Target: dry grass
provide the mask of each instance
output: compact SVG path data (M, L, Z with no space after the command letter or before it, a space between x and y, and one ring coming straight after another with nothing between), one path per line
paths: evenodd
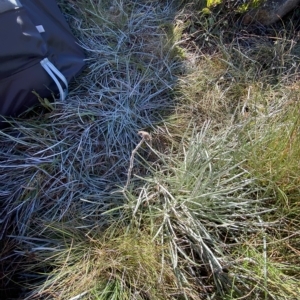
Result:
M103 232L100 228L84 233L85 230L77 230L71 227L67 228L62 228L51 226L45 231L45 238L53 237L47 247L37 246L32 249L36 264L31 263L23 268L34 275L37 280L41 280L38 275L43 270L50 270L43 272L47 279L38 289L34 280L32 285L34 290L24 299L34 299L42 297L46 299L143 299L166 299L167 295L176 291L175 277L170 267L164 263L164 249L150 238L147 232L126 229L119 227L110 228Z

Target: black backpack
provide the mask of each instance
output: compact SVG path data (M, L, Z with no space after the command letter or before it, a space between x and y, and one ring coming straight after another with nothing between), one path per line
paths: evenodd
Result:
M68 84L72 78L78 74L84 67L84 57L82 49L78 46L70 30L66 21L60 11L55 0L0 0L0 128L3 127L3 119L1 116L17 116L39 101L33 90L41 97L50 97L53 93L62 100L66 97Z

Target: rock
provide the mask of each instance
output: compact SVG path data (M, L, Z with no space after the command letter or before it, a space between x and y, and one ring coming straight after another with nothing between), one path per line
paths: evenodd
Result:
M300 2L300 0L266 0L261 6L250 11L244 16L242 23L246 25L251 23L256 22L260 23L264 25L270 25L278 21L286 14L296 7Z

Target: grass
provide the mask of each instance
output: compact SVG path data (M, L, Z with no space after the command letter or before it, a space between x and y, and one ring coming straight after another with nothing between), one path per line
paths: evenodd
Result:
M255 182L247 178L247 174L232 160L232 148L224 146L228 140L227 133L216 141L206 140L209 131L206 126L203 131L193 136L189 144L183 144L181 150L176 149L176 154L171 155L155 152L162 161L161 166L155 168L155 172L152 177L146 180L146 184L142 187L137 199L129 197L131 205L138 223L144 226L147 219L155 237L169 245L169 250L173 267L181 285L196 290L196 294L185 294L188 299L204 298L210 291L224 296L231 281L224 267L229 263L225 244L236 243L240 234L248 231L256 231L257 223L251 219L263 212L263 198L259 202L253 199L253 195L261 192L255 186ZM241 215L245 216L243 224L238 220Z
M200 11L208 5L204 0L194 4L190 1L61 1L60 4L80 44L86 51L88 69L73 84L73 90L65 103L40 99L40 106L30 111L30 118L12 120L12 126L0 132L0 201L1 239L0 268L2 291L14 283L20 287L19 295L4 295L15 299L235 299L296 299L299 292L299 150L298 47L293 16L272 28L239 26L240 2L233 6L230 2L209 6L209 13Z
M253 200L254 195L259 195L261 191L254 181L248 178L248 174L237 165L231 157L233 149L229 147L225 152L228 133L213 141L207 140L208 126L191 138L190 144L180 143L181 150L178 155L178 150L173 155L160 153L148 145L150 151L160 159L147 168L154 173L151 177L133 180L125 191L115 191L114 195L123 194L126 201L122 206L103 212L104 216L109 216L106 224L99 222L89 230L82 228L81 222L77 224L71 221L56 225L52 223L46 226L39 238L33 238L35 233L30 233L28 238L15 236L21 243L23 248L31 248L30 252L18 252L28 259L34 257L35 264L31 260L29 266L24 268L29 279L35 278L33 288L42 274L48 279L41 287L35 288L26 298L44 297L49 300L54 295L61 299L69 299L83 293L86 299L93 299L94 295L100 299L122 298L135 299L171 299L183 297L189 299L204 298L209 292L225 296L232 283L227 267L232 263L226 248L226 244L235 244L243 234L260 231L261 227L256 218L265 211L264 204L265 199ZM116 219L116 211L120 212Z
M298 135L299 127L299 111L298 96L295 95L296 99L289 96L289 102L281 111L280 114L274 114L269 117L261 124L256 124L255 136L253 136L252 145L252 156L250 156L248 163L249 167L253 169L258 177L267 184L269 182L274 183L281 192L286 195L290 202L285 203L289 207L293 201L297 201L297 197L299 185L299 164L290 164L291 162L295 162L299 156L299 139ZM260 156L259 160L252 158L256 158ZM266 131L266 125L268 128Z
M20 128L21 137L14 137L9 133L2 133L3 143L12 143L8 150L5 146L1 156L3 170L11 170L17 178L16 182L11 180L10 172L4 172L1 178L4 185L3 190L8 194L3 219L8 219L11 213L15 213L18 219L17 226L20 234L24 234L29 222L38 211L46 211L45 218L49 220L62 219L70 210L71 205L77 206L81 197L90 200L98 194L112 189L115 183L121 184L126 177L128 162L131 150L138 141L137 130L153 127L153 124L161 120L160 111L170 111L172 104L168 100L175 78L175 71L179 66L175 59L168 59L170 53L164 53L164 35L159 26L162 21L166 22L164 15L168 7L157 7L157 12L150 6L136 3L133 8L124 6L124 14L128 15L128 23L117 30L112 30L109 23L103 21L100 2L96 10L94 1L88 1L89 5L86 10L86 1L76 3L83 14L90 14L90 9L95 9L93 16L97 19L87 19L84 29L74 18L74 24L83 47L89 53L88 64L89 68L81 81L81 85L71 94L67 103L55 103L51 105L50 111L42 118L38 115L19 125L18 120L15 126ZM160 49L154 45L154 37L158 37ZM142 21L147 24L146 29L140 26ZM156 53L152 53L151 49L155 49Z
M174 276L169 266L163 264L162 256L164 249L153 241L147 232L133 230L125 230L119 227L102 231L96 229L92 232L84 234L82 230L77 230L71 227L67 228L56 228L52 226L46 234L47 238L52 235L59 244L63 239L65 244L58 247L36 247L34 251L37 263L35 266L29 265L29 269L33 267L32 272L36 274L36 270L46 269L48 260L52 261L47 267L53 269L47 275L48 280L25 299L40 297L51 299L56 296L60 299L75 299L79 298L86 299L133 299L131 298L142 299L146 297L157 299L165 299L165 295L173 290Z

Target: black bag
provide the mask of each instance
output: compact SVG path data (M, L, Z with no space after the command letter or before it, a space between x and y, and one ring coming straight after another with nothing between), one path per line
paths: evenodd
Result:
M17 116L33 105L38 102L37 96L33 94L33 90L42 97L51 97L52 92L56 95L60 94L60 99L64 101L67 91L67 86L70 80L82 70L84 66L84 57L82 49L78 46L70 30L66 21L60 11L55 0L0 0L0 116ZM3 119L0 117L0 127Z

